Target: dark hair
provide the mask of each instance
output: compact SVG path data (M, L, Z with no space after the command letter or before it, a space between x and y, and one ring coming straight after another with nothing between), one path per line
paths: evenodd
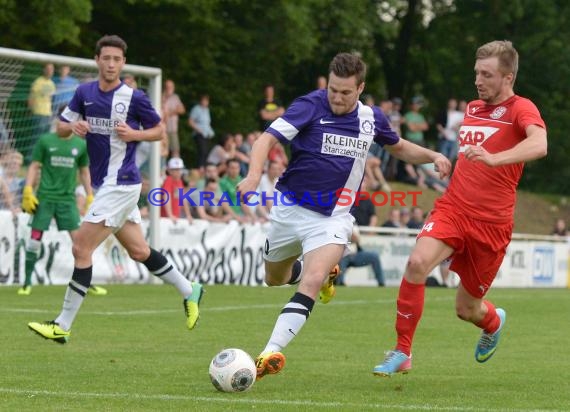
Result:
M362 84L365 80L367 70L366 65L358 55L350 53L339 53L334 57L329 66L329 73L332 72L337 76L343 78L348 78L355 75L358 85Z
M206 186L211 183L218 183L218 180L214 178L207 178L205 181L204 187L205 186Z
M124 57L127 51L127 44L123 39L116 35L106 35L100 38L96 44L95 52L96 56L99 56L102 48L105 47L113 47L120 48L123 52Z
M226 161L226 166L230 167L229 166L230 164L234 162L238 164L239 166L240 162L237 158L231 158Z

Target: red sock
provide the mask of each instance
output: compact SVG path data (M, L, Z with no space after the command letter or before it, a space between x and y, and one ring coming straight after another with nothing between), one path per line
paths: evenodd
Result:
M398 336L396 349L401 351L410 357L413 337L423 311L425 291L425 284L414 284L409 282L403 277L400 288L397 303L396 329Z
M483 319L479 322L474 324L486 332L491 334L496 332L500 325L500 319L496 312L494 305L488 301L483 302L487 308L487 312Z

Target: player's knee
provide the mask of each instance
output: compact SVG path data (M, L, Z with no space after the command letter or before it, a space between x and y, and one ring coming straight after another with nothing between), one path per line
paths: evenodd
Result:
M412 253L408 259L406 271L409 277L413 280L420 282L426 278L428 274L429 268L429 262L422 256L416 253Z
M139 245L141 246L129 247L128 249L128 253L131 259L132 259L138 262L143 262L148 258L150 254L150 250L148 246L146 245Z

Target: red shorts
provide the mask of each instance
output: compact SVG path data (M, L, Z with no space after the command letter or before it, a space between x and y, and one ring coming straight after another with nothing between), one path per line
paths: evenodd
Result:
M460 212L447 208L440 207L433 210L426 220L424 225L418 237L431 237L442 241L454 249L451 259L450 270L456 272L460 278L463 286L473 297L482 298L490 287L501 265L512 236L513 223L500 224L487 222L471 218Z

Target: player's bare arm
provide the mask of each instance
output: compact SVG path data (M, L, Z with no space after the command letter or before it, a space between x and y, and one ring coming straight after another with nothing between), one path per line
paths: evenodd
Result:
M514 147L508 150L492 154L488 152L481 146L471 146L467 148L465 155L468 160L482 162L492 167L529 161L538 159L547 155L547 133L545 129L536 125L529 125L526 129L527 137Z
M270 133L265 132L254 142L251 153L249 169L247 176L237 185L237 190L243 194L251 191L255 191L259 185L259 182L263 173L263 166L270 150L278 141L278 139Z
M66 122L61 120L57 122L56 133L61 137L69 137L72 133L78 136L85 137L90 130L90 126L87 121L81 120L74 122Z
M162 123L160 123L155 126L154 127L142 130L138 130L132 129L129 125L122 121L115 129L119 138L125 142L140 141L156 141L161 140L164 127Z
M440 178L442 179L450 175L451 169L451 164L449 160L440 153L430 150L410 142L404 139L400 139L395 145L385 145L384 148L393 156L408 163L417 164L434 163L437 171L438 169Z

